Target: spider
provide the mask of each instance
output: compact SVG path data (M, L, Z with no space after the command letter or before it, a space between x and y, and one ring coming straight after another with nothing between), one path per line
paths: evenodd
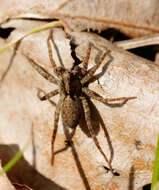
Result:
M56 108L54 118L54 127L52 136L51 147L52 155L51 160L52 166L54 163L54 147L58 126L59 117L61 112L62 121L67 140L64 142L68 142L69 146L72 138L77 125L79 124L80 117L83 109L84 111L85 119L91 136L96 146L108 164L111 171L113 174L113 169L110 162L105 154L102 149L97 138L94 130L91 123L91 117L90 110L88 102L88 99L91 98L99 101L105 103L116 101L127 101L131 99L135 99L137 97L133 97L109 98L104 98L95 92L88 88L88 84L98 79L99 77L98 75L94 75L96 71L104 60L106 56L110 54L110 50L106 51L101 57L97 64L92 67L92 68L88 70L88 63L90 56L92 45L93 44L89 43L87 52L87 56L83 62L83 67L76 66L76 62L70 70L60 66L57 66L53 58L51 45L50 41L54 42L53 39L52 30L51 30L47 39L47 43L50 61L52 65L54 72L55 77L49 73L42 67L35 62L35 61L28 57L26 57L29 61L33 68L41 75L50 82L56 84L59 88L46 94L42 96L40 94L41 92L45 92L39 89L37 94L38 98L42 101L46 100L50 100L50 98L58 94L60 95L60 97L57 104L56 103ZM71 134L69 134L69 128L73 129L72 130Z

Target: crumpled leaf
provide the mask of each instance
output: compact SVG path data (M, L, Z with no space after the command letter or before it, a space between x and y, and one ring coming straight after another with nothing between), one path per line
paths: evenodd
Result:
M4 53L5 51L13 45L14 45L20 41L24 38L35 33L37 33L44 30L52 29L54 27L62 26L62 23L59 21L55 22L54 20L53 22L51 22L40 27L34 29L25 33L19 37L12 41L6 46L0 50L0 54Z
M77 55L82 61L86 55L89 40L93 45L89 66L93 66L97 62L104 51L111 50L111 56L107 57L105 61L98 72L103 72L99 82L95 82L90 85L91 89L105 97L137 96L137 99L128 101L126 104L120 107L116 106L110 106L94 101L90 104L92 112L92 120L93 124L96 128L96 134L104 151L108 157L112 157L112 166L119 174L119 176L112 176L109 170L107 172L107 164L95 146L93 140L89 137L84 120L80 123L73 138L74 147L65 151L57 152L54 167L50 165L51 153L51 138L53 126L54 113L55 109L49 102L41 102L37 97L37 88L40 88L48 92L55 89L55 86L49 83L40 76L30 65L23 54L33 59L51 73L53 70L49 61L46 40L49 32L45 31L25 38L21 43L13 63L1 86L0 117L1 124L0 131L2 143L9 144L13 143L17 146L13 146L5 145L6 152L10 152L10 156L19 149L23 147L28 138L32 137L32 148L28 148L24 154L24 158L18 164L9 176L15 180L19 180L30 187L41 189L109 189L126 189L131 186L136 190L151 182L151 178L154 158L154 153L157 140L158 126L158 111L159 107L158 103L158 92L159 70L158 66L146 60L129 53L111 44L111 43L96 35L85 33L76 32L68 34L77 46L76 51ZM74 59L71 56L70 41L62 30L56 29L54 32L54 38L63 62L66 68L71 68ZM55 144L56 150L64 149L64 142L65 138L62 124L60 119L58 133ZM9 49L3 57L0 57L5 64L0 65L1 77L5 69L6 63L13 50ZM12 40L21 30L13 31L9 39ZM55 49L53 49L53 55L57 64L60 65ZM108 132L106 138L103 129ZM58 97L52 99L57 103ZM2 46L7 42L3 41ZM33 164L36 170L30 165ZM30 20L30 28L32 26Z
M16 189L17 190L34 190L28 187L28 186L15 183L16 184L13 184Z
M16 183L12 184L11 183L7 177L6 173L3 173L0 177L0 189L9 190L34 190L30 188L28 186ZM1 163L0 165L0 172L2 170Z
M4 174L0 176L0 189L9 190L34 190L25 185L17 184L18 183L11 184L11 183L7 177L7 176L4 172ZM1 164L0 166L0 172L2 169Z
M159 33L159 28L158 24L159 20L159 16L158 9L159 5L157 0L138 1L136 0L132 1L124 0L111 0L113 1L105 0L92 1L86 0L80 0L82 1L74 0L60 0L52 1L50 0L46 2L40 0L36 2L32 1L19 0L9 1L1 0L0 4L1 10L0 19L0 23L6 22L7 19L14 18L25 17L46 19L44 18L59 18L63 20L75 31L81 31L89 29L97 30L102 31L108 28L114 28L120 31L129 36L133 37L137 36L141 36L152 33Z
M8 179L6 175L7 174L2 174L4 175L0 176L0 189L9 190L15 190L15 189ZM0 166L0 170L2 170L1 164Z

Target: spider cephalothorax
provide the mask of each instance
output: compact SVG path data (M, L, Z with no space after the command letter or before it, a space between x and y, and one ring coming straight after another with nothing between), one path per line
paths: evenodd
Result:
M82 88L81 79L80 81L81 76L79 76L77 71L71 69L71 71L70 71L66 69L65 69L63 73L61 75L61 87L64 91L60 93L63 93L67 95L70 95L72 97L77 96L78 98L81 94L82 92Z
M56 107L54 119L54 128L52 138L52 166L54 162L54 144L56 136L57 131L60 112L61 112L63 127L64 125L64 131L67 138L67 141L71 141L72 135L73 133L69 134L68 128L72 128L74 130L79 123L82 111L84 110L84 114L87 126L96 146L108 164L111 171L113 174L113 170L110 162L107 157L104 153L99 143L91 123L91 114L88 101L88 98L92 98L104 103L115 101L126 101L137 97L124 97L111 99L109 98L106 99L101 96L88 88L89 83L98 79L100 75L94 75L94 74L101 64L107 55L110 54L110 50L106 51L102 56L98 62L92 68L88 70L88 63L92 46L90 42L88 49L87 56L83 62L83 67L74 66L69 70L63 67L57 67L54 60L52 55L52 51L50 41L51 39L53 42L52 31L51 31L49 36L47 40L48 47L50 60L54 70L55 77L47 72L46 70L36 63L31 59L27 57L27 58L31 64L44 78L57 85L58 89L55 90L42 96L40 94L41 90L38 91L38 97L42 100L50 100L50 98L60 93L60 97Z

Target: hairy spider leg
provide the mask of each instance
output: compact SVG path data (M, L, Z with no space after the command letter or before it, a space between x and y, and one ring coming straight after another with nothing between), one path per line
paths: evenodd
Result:
M83 97L81 98L84 110L86 122L91 135L94 141L96 146L100 152L103 156L106 162L107 162L110 169L113 174L113 169L110 162L105 154L102 149L97 138L96 139L96 135L91 123L91 118L89 106L87 101L85 97Z
M43 67L39 65L32 59L24 55L28 60L29 62L36 71L47 80L52 83L57 84L58 83L56 78L46 71Z
M61 106L63 101L63 97L61 97L57 104L54 116L54 128L52 136L51 145L51 154L52 152L51 156L52 154L51 159L51 163L53 167L54 164L54 156L55 158L54 151L54 147L57 131L58 127L58 123L60 114Z
M97 64L90 69L86 75L81 81L82 84L84 84L88 82L92 77L93 75L102 63L105 58L108 54L110 54L111 51L109 50L105 52Z
M53 55L51 45L50 40L53 40L52 35L52 30L51 30L47 39L48 50L50 61L53 67L55 74L56 72L57 66L53 58Z
M51 40L51 41L57 54L58 60L59 58L59 64L60 62L61 66L65 68L61 57L60 53L56 44L54 40L53 33L52 31Z
M116 101L124 101L138 98L136 97L127 97L113 98L104 98L95 92L87 88L83 88L82 90L85 94L91 98L95 99L101 102L106 103Z
M43 95L44 97L47 93L43 90L39 88L38 87L38 91L37 95L39 99L43 96L41 95L39 94L41 93L45 94ZM51 106L56 106L56 103L50 99L46 99L53 105Z
M59 94L59 90L57 89L48 93L43 96L40 95L41 92L44 92L40 89L38 89L38 91L37 95L40 100L43 101L47 100L56 95Z
M89 42L88 50L87 51L87 55L85 59L84 58L83 66L84 74L86 74L87 73L88 65L89 60L92 46L93 45Z

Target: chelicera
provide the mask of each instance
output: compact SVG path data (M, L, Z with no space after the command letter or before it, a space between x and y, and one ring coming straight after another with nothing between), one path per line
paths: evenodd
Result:
M99 76L94 74L104 60L106 56L110 54L110 50L106 51L101 57L97 64L92 67L92 68L88 70L88 63L90 56L92 45L93 44L89 43L87 54L82 67L77 66L75 62L73 67L69 70L63 67L57 67L52 55L51 41L53 42L52 30L51 30L47 40L50 61L52 65L54 72L54 76L48 73L44 68L39 65L33 60L27 57L30 63L36 71L46 79L52 83L56 84L58 88L55 90L44 94L46 95L41 95L42 90L38 89L38 96L41 101L48 100L59 93L60 97L57 103L54 118L54 127L52 137L51 145L52 157L51 162L53 166L54 160L54 145L58 127L58 123L60 114L61 112L63 127L67 138L66 141L70 146L71 139L74 133L75 129L79 123L80 117L83 109L84 110L85 120L92 138L96 146L100 152L103 156L113 174L113 170L111 164L107 157L103 151L99 143L94 130L91 124L91 117L90 110L88 102L88 97L99 101L105 103L116 101L126 101L137 98L136 97L132 97L108 98L104 98L95 92L88 88L89 84L99 78ZM71 134L69 134L69 128L73 129Z

